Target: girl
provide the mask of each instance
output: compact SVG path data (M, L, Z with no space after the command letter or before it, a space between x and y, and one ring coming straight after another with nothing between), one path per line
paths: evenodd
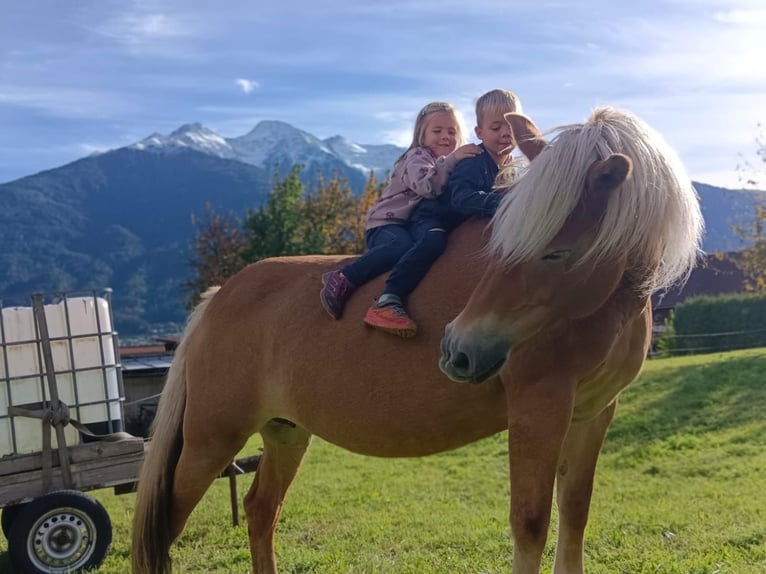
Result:
M412 142L407 151L395 162L390 182L368 212L365 219L367 252L341 269L322 274L323 286L320 295L322 305L333 318L340 319L347 300L356 288L396 266L396 270L388 279L383 292L366 314L364 320L368 325L405 337L412 337L418 329L403 307L403 299L412 292L428 270L435 250L444 250L446 234L436 232L436 222L423 221L411 222L408 218L421 199L436 197L440 194L450 172L459 160L477 155L483 151L478 145L465 144L458 111L446 102L431 102L419 112L415 123Z

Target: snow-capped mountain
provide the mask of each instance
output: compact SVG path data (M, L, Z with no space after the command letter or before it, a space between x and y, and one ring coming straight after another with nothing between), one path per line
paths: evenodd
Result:
M227 140L199 123L191 123L182 126L167 136L155 132L143 140L128 147L135 149L160 152L183 148L188 148L205 153L228 159L235 157L235 153Z
M315 136L281 121L261 121L248 134L227 140L239 160L262 167L269 167L268 162L274 158L289 159L293 163L309 163L318 159L327 160L328 156L337 159L330 148Z
M323 141L330 149L348 165L352 167L371 169L379 176L383 176L392 169L393 164L406 149L391 144L373 145L362 145L356 144L341 136L334 136Z
M172 153L182 149L190 149L221 158L236 160L266 169L273 169L276 165L289 166L299 163L312 168L322 168L337 162L368 175L371 171L380 176L385 176L404 149L394 145L364 145L355 143L339 135L322 140L315 136L281 121L270 120L259 122L249 133L237 137L226 138L198 123L186 124L168 135L155 133L128 147L139 150L160 153Z

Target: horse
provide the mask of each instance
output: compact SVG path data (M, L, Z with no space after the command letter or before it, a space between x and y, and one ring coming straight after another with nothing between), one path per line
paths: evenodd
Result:
M512 574L538 573L548 533L555 489L559 521L554 567L555 574L583 573L584 537L598 457L621 391L636 378L645 359L651 335L650 293L685 279L697 259L703 225L697 195L676 154L656 131L630 112L611 107L597 108L584 123L562 127L546 142L529 119L519 114L508 115L517 142L531 160L524 174L506 188L499 209L491 220L471 220L453 231L448 248L409 300L420 326L417 338L405 340L367 328L361 320L372 296L381 291L383 276L360 288L350 301L340 322L329 319L317 299L323 272L343 265L343 256L305 256L266 259L248 266L204 298L191 314L170 369L139 478L133 527L132 565L134 574L165 574L171 570L170 548L205 491L254 433L262 434L263 453L244 503L253 574L277 574L274 534L288 488L295 478L313 434L352 452L381 457L417 457L454 449L507 429L511 487L510 526L513 538Z

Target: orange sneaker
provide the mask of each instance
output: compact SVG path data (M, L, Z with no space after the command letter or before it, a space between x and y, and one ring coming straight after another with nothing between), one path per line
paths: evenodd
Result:
M394 302L381 307L374 305L367 310L363 321L368 325L374 328L405 338L410 338L416 335L417 329L417 325L409 316L400 302Z

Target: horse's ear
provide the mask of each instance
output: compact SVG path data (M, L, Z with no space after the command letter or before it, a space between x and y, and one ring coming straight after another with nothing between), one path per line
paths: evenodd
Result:
M559 234L564 237L575 238L580 236L601 220L607 208L611 193L621 185L630 175L632 168L632 162L628 157L622 154L613 154L603 160L595 161L589 168L586 175L585 191L581 202Z
M511 112L504 115L505 119L510 124L515 142L524 155L531 161L548 145L544 139L540 130L532 120L523 114L514 112Z
M586 178L587 189L590 194L597 195L608 195L608 193L615 189L630 177L632 169L632 162L628 156L621 154L613 154L603 160L594 162L589 169Z

